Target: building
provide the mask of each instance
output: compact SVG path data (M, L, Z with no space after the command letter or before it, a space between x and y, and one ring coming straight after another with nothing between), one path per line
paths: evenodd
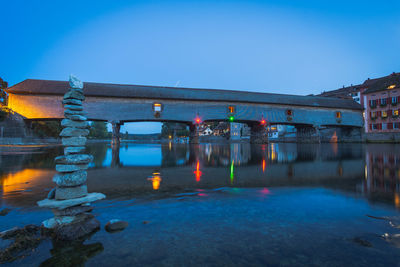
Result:
M387 76L373 79L368 78L361 84L355 85L321 93L317 96L333 97L347 99L352 99L360 104L364 107L364 125L366 133L395 133L400 132L399 105L400 99L400 73L395 73L395 72Z
M400 132L400 121L399 117L400 109L400 73L394 73L390 75L376 80L371 84L362 92L365 111L365 130L367 133L386 132Z

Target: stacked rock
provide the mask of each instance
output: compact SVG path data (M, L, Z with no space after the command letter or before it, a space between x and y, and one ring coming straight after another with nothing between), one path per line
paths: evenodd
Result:
M85 151L86 137L89 133L89 125L83 109L82 103L85 99L83 91L83 83L71 74L70 79L70 89L64 96L63 102L64 106L64 118L61 123L63 129L60 134L64 148L64 155L55 158L57 173L52 180L57 184L54 194L49 194L49 198L38 202L38 206L52 208L55 217L43 222L43 227L53 229L63 226L79 223L83 224L89 221L91 226L86 229L88 231L99 223L93 221L94 217L89 213L92 209L89 203L106 197L100 193L92 193L88 194L86 182L87 178L87 169L89 164L93 159L92 155L83 154ZM65 228L62 234L65 236ZM85 229L80 226L80 230Z

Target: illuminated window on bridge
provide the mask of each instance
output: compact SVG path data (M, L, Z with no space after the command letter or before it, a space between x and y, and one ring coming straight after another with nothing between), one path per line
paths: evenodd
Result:
M288 116L292 116L293 113L291 109L287 109L289 110L286 110L286 115Z
M235 106L228 106L228 111L230 114L234 114L235 112Z
M338 119L342 118L341 117L341 112L336 112L335 117Z
M160 103L155 103L154 102L153 107L154 112L161 112L162 108L162 104Z

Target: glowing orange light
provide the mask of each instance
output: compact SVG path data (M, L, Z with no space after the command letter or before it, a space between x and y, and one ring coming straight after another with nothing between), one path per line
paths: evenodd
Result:
M152 181L153 190L158 190L160 186L160 183L162 180L160 176L160 173L156 172L155 173L154 171L153 176L150 177L146 180Z
M262 119L260 123L262 124L260 125L265 125L266 124L266 120L264 119Z
M201 179L202 172L200 170L200 165L198 160L196 166L196 171L194 171L194 173L196 176L196 182L199 182Z
M395 193L394 198L395 207L398 208L400 208L400 197L399 193Z
M25 169L14 173L10 173L0 177L2 181L2 185L3 197L11 192L18 191L23 191L30 188L40 185L46 184L50 181L52 176L54 175L55 171L51 170L39 169Z
M264 158L262 161L262 168L263 174L265 172L266 162Z
M201 119L198 117L196 117L195 122L196 124L200 124L201 123Z

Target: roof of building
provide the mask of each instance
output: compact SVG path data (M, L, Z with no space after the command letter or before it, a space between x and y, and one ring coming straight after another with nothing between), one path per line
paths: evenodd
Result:
M365 81L363 85L365 85L368 89L364 91L364 94L367 94L380 91L386 90L390 88L389 87L394 85L394 87L389 89L397 89L400 88L400 73L393 73L389 75L384 77L383 77L371 80L369 80Z
M149 98L179 100L239 102L286 105L292 105L333 108L350 109L362 110L362 106L352 100L315 96L305 96L277 94L253 92L225 90L184 88L180 87L147 86L139 85L127 85L102 83L84 82L84 91L86 96L109 97L140 98ZM7 89L7 92L13 94L29 94L62 95L66 93L69 87L69 83L65 81L27 79Z
M351 94L352 93L357 92L361 89L361 85L350 85L352 86L344 87L339 89L328 91L326 91L322 93L317 95L317 96L328 97L333 97L347 99L352 99Z

